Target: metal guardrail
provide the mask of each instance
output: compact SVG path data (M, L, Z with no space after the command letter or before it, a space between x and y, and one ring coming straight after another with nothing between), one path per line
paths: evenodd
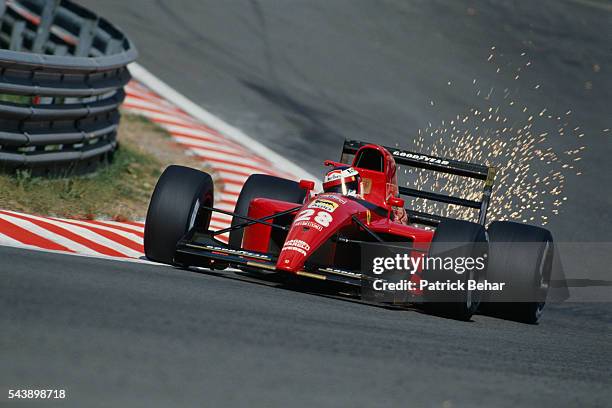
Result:
M116 135L120 117L118 109L125 96L123 87L131 79L126 65L136 59L137 51L127 37L111 23L69 0L0 0L0 167L10 170L26 168L36 174L81 173L95 169L99 163L107 162L117 147Z

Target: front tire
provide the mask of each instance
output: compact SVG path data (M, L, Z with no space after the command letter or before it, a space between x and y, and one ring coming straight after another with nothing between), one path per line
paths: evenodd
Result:
M430 282L444 282L448 280L462 282L465 286L465 290L445 291L426 291L425 296L425 309L432 313L460 320L469 320L479 307L481 296L481 292L477 290L469 290L467 284L470 279L481 283L486 272L484 261L488 249L485 229L482 225L462 220L452 220L448 219L441 222L435 230L428 256L432 258L452 259L456 260L470 258L475 259L482 258L483 268L479 268L476 264L460 273L457 262L454 270L435 267L423 271L423 278Z
M157 183L150 201L146 219L144 234L144 244L145 254L148 259L158 262L175 265L174 255L177 242L190 230L195 227L203 230L208 229L212 211L206 210L202 206L212 207L214 200L214 185L211 176L204 172L183 166L171 165L164 170Z
M551 276L554 246L551 233L543 228L507 221L492 222L488 229L491 245L488 272L488 279L494 282L505 282L507 287L504 291L496 292L489 292L486 301L482 306L483 313L494 316L526 323L533 324L538 322L542 314L546 299Z

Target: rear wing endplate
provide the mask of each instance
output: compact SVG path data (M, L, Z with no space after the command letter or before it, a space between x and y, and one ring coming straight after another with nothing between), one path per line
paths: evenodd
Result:
M481 180L483 181L483 193L480 201L469 200L457 197L405 187L399 187L399 193L403 195L471 208L479 210L478 222L483 226L486 221L486 217L496 173L496 168L494 167L433 156L392 147L383 146L393 157L397 164ZM350 156L355 155L359 148L370 143L351 140L345 140L342 151L341 162L350 163ZM419 212L411 210L407 210L415 221L430 225L435 225L445 218L438 215Z

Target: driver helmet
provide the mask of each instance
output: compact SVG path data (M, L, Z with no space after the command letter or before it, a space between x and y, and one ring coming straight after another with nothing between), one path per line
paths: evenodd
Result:
M360 193L360 185L361 179L359 173L354 168L347 166L340 166L334 168L327 173L324 179L323 186L324 193L340 193L349 196L358 196Z

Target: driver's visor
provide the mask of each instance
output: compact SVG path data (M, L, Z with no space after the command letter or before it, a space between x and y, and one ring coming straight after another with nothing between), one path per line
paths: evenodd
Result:
M325 183L324 188L325 192L331 192L340 193L344 195L347 195L349 191L359 192L359 183L356 176L351 176L349 177L340 177L339 179L335 180Z

